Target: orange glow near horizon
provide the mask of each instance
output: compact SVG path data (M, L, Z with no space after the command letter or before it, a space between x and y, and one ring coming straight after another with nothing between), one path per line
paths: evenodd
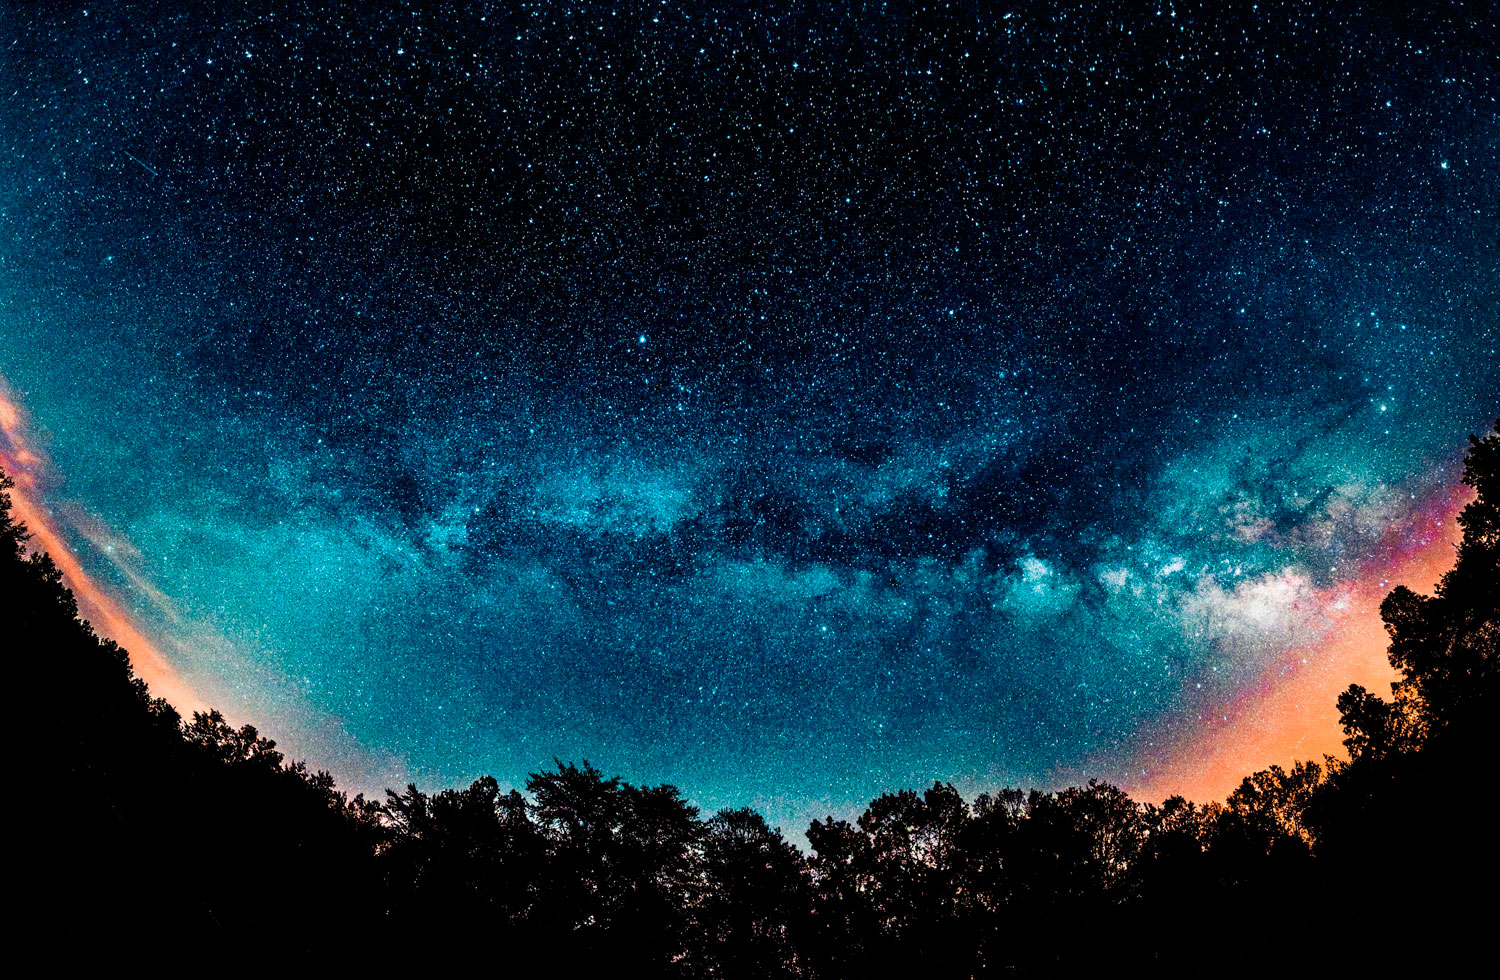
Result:
M1239 686L1216 703L1204 702L1191 716L1178 718L1181 737L1139 759L1147 774L1134 781L1124 777L1119 784L1141 801L1157 801L1176 794L1201 802L1224 799L1245 776L1269 766L1344 755L1336 699L1353 682L1385 697L1396 674L1387 659L1388 639L1378 609L1389 590L1400 584L1428 593L1452 565L1461 532L1454 519L1473 497L1469 487L1459 486L1432 494L1388 529L1382 542L1347 578L1301 601L1313 604L1324 628L1316 644L1282 650L1253 683ZM43 450L29 437L26 415L0 377L0 466L15 481L11 494L14 516L31 532L30 548L50 554L76 598L82 618L129 653L131 664L156 697L165 698L185 716L208 707L203 695L193 689L127 610L90 576L68 538L89 542L101 555L109 552L134 591L175 622L178 618L172 603L118 553L135 553L131 546L88 515L61 505L55 510L42 503L43 489L57 484ZM374 772L376 766L361 760L361 771Z
M1403 584L1420 593L1429 593L1454 562L1454 550L1462 535L1454 519L1473 496L1467 486L1440 493L1388 532L1382 546L1362 563L1355 577L1318 592L1317 599L1328 625L1321 642L1283 652L1255 685L1242 689L1220 705L1203 707L1203 721L1194 720L1191 733L1154 765L1148 777L1127 789L1142 801L1157 801L1176 794L1201 802L1223 800L1248 775L1270 766L1345 755L1336 699L1350 684L1359 684L1377 695L1389 697L1391 684L1398 676L1388 659L1388 637L1378 608L1391 589Z
M41 503L38 492L45 463L41 454L27 442L21 409L0 382L0 465L16 484L10 492L14 517L30 532L29 548L49 554L78 602L80 616L90 622L98 634L113 640L128 652L134 672L147 683L153 696L166 699L185 716L208 706L181 677L164 654L145 635L132 618L86 571L73 548L69 545L49 510Z

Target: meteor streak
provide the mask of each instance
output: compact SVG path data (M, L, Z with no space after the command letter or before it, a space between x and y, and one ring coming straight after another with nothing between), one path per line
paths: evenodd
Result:
M154 176L160 176L157 170L133 154L129 151L122 148L122 152L132 160L148 171Z

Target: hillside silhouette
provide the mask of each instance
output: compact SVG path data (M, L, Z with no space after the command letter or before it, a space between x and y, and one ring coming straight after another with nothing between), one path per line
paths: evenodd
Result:
M703 815L672 786L637 786L588 765L558 762L506 794L492 778L429 794L410 786L379 801L345 795L329 775L290 761L252 727L233 728L215 711L184 719L133 675L126 651L92 631L48 556L30 551L0 475L0 627L16 678L18 778L23 932L55 962L162 947L212 965L229 957L328 954L388 967L396 958L472 956L505 971L681 977L961 977L1101 973L1125 966L1264 975L1369 972L1476 956L1494 922L1497 843L1490 777L1500 696L1500 421L1495 432L1471 441L1463 479L1477 494L1459 519L1464 534L1454 565L1430 597L1398 586L1381 605L1399 678L1387 698L1354 686L1338 699L1349 756L1251 773L1225 802L1141 804L1104 782L1052 792L1004 790L966 801L948 784L882 794L855 822L827 819L807 828L807 855L748 808Z

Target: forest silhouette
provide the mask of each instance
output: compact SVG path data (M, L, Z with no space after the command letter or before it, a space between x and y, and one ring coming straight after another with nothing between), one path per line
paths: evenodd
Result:
M588 765L558 762L509 793L487 776L462 789L389 791L383 801L347 796L329 775L286 760L274 742L211 711L185 720L133 675L126 651L92 631L48 555L30 550L0 476L0 626L16 677L21 835L16 855L23 930L55 962L162 946L209 964L231 957L339 955L389 968L399 958L475 957L496 971L734 978L1096 974L1127 966L1263 974L1384 972L1484 955L1495 920L1496 814L1491 795L1500 666L1500 425L1470 443L1463 479L1477 494L1458 519L1464 532L1454 565L1430 597L1398 586L1381 605L1399 678L1386 698L1352 685L1338 700L1349 755L1251 773L1225 802L1140 804L1105 782L1051 792L1004 790L966 801L948 784L881 795L853 823L829 818L808 827L806 854L749 808L703 816L672 786L636 786Z

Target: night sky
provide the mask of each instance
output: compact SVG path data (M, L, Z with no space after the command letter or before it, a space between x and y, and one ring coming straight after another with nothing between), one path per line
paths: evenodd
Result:
M513 785L560 756L644 782L672 781L702 807L752 804L790 829L888 790L950 779L966 791L1109 778L1138 789L1225 791L1249 767L1336 748L1331 694L1384 657L1373 605L1389 585L1445 567L1465 436L1487 429L1500 405L1500 23L1493 5L1244 4L1050 5L394 3L319 11L320 4L8 4L0 19L0 460L104 631L128 634L152 686L252 722L353 789L462 784L485 772ZM1321 728L1267 749L1265 733L1311 710Z

